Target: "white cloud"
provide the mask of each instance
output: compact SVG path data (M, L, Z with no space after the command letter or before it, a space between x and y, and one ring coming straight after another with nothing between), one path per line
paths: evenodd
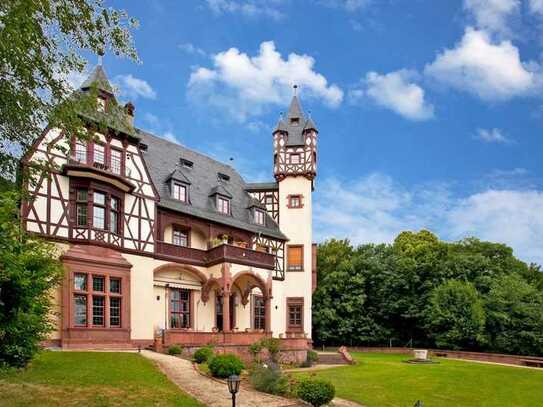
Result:
M543 218L541 214L543 210L543 193L539 191L491 190L478 193L460 201L457 205L448 215L449 224L452 236L459 237L474 235L484 240L506 243L514 248L518 256L525 260L543 263Z
M119 75L115 77L114 82L119 88L122 95L135 99L140 97L150 99L156 99L156 93L153 89L149 83L142 79L137 78L130 74L125 75Z
M425 66L425 74L448 86L461 90L467 91L485 100L491 101L508 99L526 94L533 90L537 82L535 73L529 70L527 65L521 62L518 49L509 41L504 41L494 44L486 31L476 30L468 27L460 43L454 49L447 49L437 56L434 62ZM529 67L533 70L538 67L533 64Z
M543 15L543 0L529 0L529 8L532 13L537 14Z
M486 31L504 36L510 35L509 20L513 15L519 12L521 4L520 0L464 0L464 8L474 17L477 27Z
M180 144L179 140L178 139L173 132L169 131L166 132L157 134L158 136L176 144Z
M273 19L278 20L284 17L284 14L280 11L279 7L282 2L281 0L206 0L208 7L216 14L232 13L233 14L240 14L247 17L269 17Z
M311 56L292 53L285 59L277 52L273 40L260 44L259 53L255 56L249 56L235 48L213 55L213 68L198 67L193 70L188 85L188 95L191 100L217 108L226 113L240 122L245 122L249 116L258 116L271 106L286 106L292 94L292 85L298 84L305 97L318 99L331 107L337 107L343 100L343 91L337 86L329 83L325 77L314 70L315 61Z
M489 143L500 143L504 144L511 143L511 140L505 136L501 130L497 128L490 129L486 129L478 128L477 131L476 138L484 142Z
M486 240L508 244L515 250L515 255L524 260L543 263L543 198L543 192L533 189L500 189L491 187L467 196L460 196L454 193L447 184L418 185L411 188L406 188L384 174L372 174L356 180L346 181L330 178L320 182L315 194L314 213L315 234L318 241L333 237L340 238L348 238L355 243L374 243L391 242L398 233L404 230L417 230L425 228L437 233L442 239L455 240L471 236ZM526 173L524 169L514 169L515 176Z
M182 43L184 44L179 44L178 47L185 52L189 54L203 56L207 56L207 53L202 49L198 47L191 43Z
M352 12L357 11L366 7L372 0L321 0L320 3L328 7L339 8L345 9L347 11Z
M351 94L355 99L364 95L370 98L377 104L393 111L410 120L426 120L434 117L434 107L425 100L425 92L420 86L413 82L417 76L415 72L406 70L401 70L382 75L376 72L368 72L363 83L366 89L355 89Z
M65 79L66 83L67 83L71 90L76 90L80 88L80 87L90 74L90 73L87 68L83 72L75 71L73 71L69 72Z

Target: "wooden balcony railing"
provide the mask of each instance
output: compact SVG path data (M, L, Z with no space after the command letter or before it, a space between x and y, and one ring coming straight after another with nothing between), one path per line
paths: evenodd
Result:
M203 250L174 245L166 242L158 241L155 244L157 254L168 258L172 260L189 264L206 267L225 262L234 263L268 269L274 269L275 265L275 256L271 254L226 244L223 244L208 250Z

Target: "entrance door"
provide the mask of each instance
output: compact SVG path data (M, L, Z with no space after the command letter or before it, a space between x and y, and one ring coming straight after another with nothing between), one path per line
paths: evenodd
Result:
M215 304L215 325L220 332L224 331L223 320L223 296L216 295ZM229 307L230 327L232 330L235 326L235 295L231 293Z

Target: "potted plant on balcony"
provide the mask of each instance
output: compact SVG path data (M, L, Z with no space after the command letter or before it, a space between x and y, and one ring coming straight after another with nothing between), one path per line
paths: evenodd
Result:
M224 243L223 242L221 239L217 238L214 238L209 241L210 248L213 248L218 246Z
M222 241L222 244L228 244L228 243L230 239L229 235L228 234L224 234L221 236L220 237Z

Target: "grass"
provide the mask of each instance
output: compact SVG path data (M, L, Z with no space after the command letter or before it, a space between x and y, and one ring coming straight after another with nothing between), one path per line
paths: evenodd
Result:
M0 372L0 406L74 406L78 405L97 406L181 406L191 407L200 406L198 402L180 391L178 387L168 380L150 361L135 353L83 352L44 352L39 354L27 369L19 371Z
M336 386L336 396L358 402L368 407L376 407L401 406L412 407L417 400L423 401L424 405L434 407L513 406L517 407L543 405L543 372L528 369L443 359L439 359L440 364L430 365L414 365L403 363L410 356L406 355L388 354L352 353L358 365L334 368L313 372L319 378L330 380ZM295 373L299 378L309 373Z

